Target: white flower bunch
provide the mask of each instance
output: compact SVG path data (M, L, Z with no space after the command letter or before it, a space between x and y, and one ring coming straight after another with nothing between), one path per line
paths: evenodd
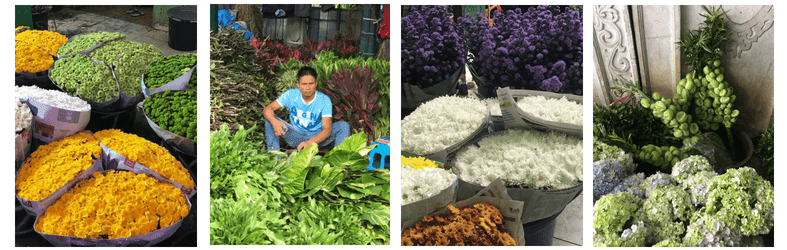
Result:
M434 99L423 104L401 121L402 150L417 155L428 155L442 150L459 142L468 137L485 122L487 109L484 103L476 99L459 97L443 96Z
M27 96L29 98L53 107L74 111L90 111L90 105L85 101L77 97L72 96L64 92L59 91L42 89L35 86L16 86L15 95L17 99Z
M485 186L500 177L508 185L526 186L532 188L553 188L558 189L575 185L582 177L583 148L582 140L559 134L517 130L510 130L501 135L484 138L478 143L480 147L472 145L457 155L455 165L459 170L460 178L469 182Z
M569 100L564 97L559 99L547 98L543 96L526 96L517 101L517 105L524 111L530 113L539 118L544 119L549 121L567 123L571 124L582 125L583 116L582 105ZM486 100L492 116L502 116L498 98L490 98Z
M451 185L456 179L456 175L442 168L425 168L417 170L409 166L404 166L401 170L401 181L402 205L406 205L418 201L425 199L437 194Z
M24 129L28 127L32 121L33 117L28 105L22 102L18 99L16 99L16 106L15 111L16 115L15 122L16 126L15 131L20 132Z

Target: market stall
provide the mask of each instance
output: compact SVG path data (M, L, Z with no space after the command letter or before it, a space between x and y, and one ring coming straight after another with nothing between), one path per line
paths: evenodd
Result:
M16 244L30 246L158 246L189 245L196 241L197 182L196 145L196 77L191 77L196 65L196 55L186 54L191 59L182 64L168 64L169 58L182 56L164 56L156 46L128 40L124 33L93 32L67 38L57 32L29 30L25 27L15 29L16 41L17 156L16 181ZM158 75L165 88L180 79L178 86L149 97L143 94L145 84L143 80ZM83 209L88 200L95 209ZM188 139L191 143L191 152L184 145ZM70 216L78 216L80 220L72 220Z
M495 245L509 245L497 231L509 233L516 239L516 245L553 245L556 219L568 204L582 193L582 152L581 12L566 6L536 6L525 9L514 8L504 11L490 8L487 16L481 12L467 13L464 17L453 14L457 6L405 6L401 29L408 31L402 37L402 155L402 245L462 245L466 244ZM466 213L462 208L480 207L476 198L503 198L497 195L487 197L490 192L504 192L506 197L488 209L492 215L499 209L506 221L517 221L512 225L480 219L476 234L500 241L481 241L467 234L432 235L432 225L451 231L451 226L442 226L439 221ZM476 86L465 85L463 78L474 81ZM521 241L517 238L517 232L524 232ZM465 67L471 71L464 78ZM506 230L492 228L502 225Z
M390 245L390 149L387 145L390 137L390 65L386 51L376 51L370 42L386 38L376 36L377 25L384 25L389 20L380 20L380 9L389 5L298 5L241 4L237 5L218 5L218 29L211 34L211 156L210 176L211 180L210 243L214 245L315 245ZM276 118L292 128L314 121L314 128L297 129L321 134L323 122L330 118L333 132L340 126L348 129L349 137L339 144L338 139L315 141L316 135L303 136L303 142L293 142L282 136L271 135ZM304 111L297 106L310 92L299 87L314 86L312 104L319 98L330 107ZM283 99L285 95L302 97L288 104ZM264 110L271 110L275 118L265 117ZM280 109L273 108L275 103L281 104Z
M677 78L657 77L649 72L665 70L660 60L652 60L652 64L637 64L643 74L640 78L604 81L595 88L604 86L594 100L593 154L594 246L772 246L774 222L773 149L773 115L772 70L757 71L751 68L771 67L773 58L772 36L762 33L761 47L754 52L763 55L752 58L735 46L743 38L730 32L742 28L733 19L767 20L772 13L772 6L680 6L681 9L694 10L698 13L683 13L685 19L696 22L683 30L669 30L680 37L674 59L681 65L669 69ZM677 6L653 7L631 6L637 12L657 11ZM630 37L635 40L653 36L639 28ZM634 21L641 26L653 25L648 18ZM770 81L752 83L752 73ZM596 6L598 12L618 11L611 7ZM660 43L653 43L646 48L664 46ZM643 43L636 43L639 49L646 49ZM769 30L771 22L760 30ZM614 23L599 16L602 22ZM597 81L604 78L597 74Z

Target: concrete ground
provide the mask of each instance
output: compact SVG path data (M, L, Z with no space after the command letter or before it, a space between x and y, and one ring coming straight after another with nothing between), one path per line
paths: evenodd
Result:
M126 40L153 45L160 49L163 55L168 55L188 53L196 53L196 50L192 51L180 51L170 48L168 44L169 37L169 32L153 28L149 25L142 25L107 16L80 10L76 10L65 6L61 10L49 13L49 30L61 33L69 38L76 35L102 31L111 32L120 32L126 34Z
M582 229L583 225L583 214L582 210L583 204L582 192L580 195L567 205L563 212L556 218L556 222L553 241L553 246L582 246L583 242L583 233ZM468 96L473 97L477 97L477 86L474 84L469 84L468 89Z
M582 220L583 216L583 203L582 192L580 195L570 203L566 207L562 213L558 217L556 223L553 241L553 246L582 246L583 240L583 230L582 232L583 222Z

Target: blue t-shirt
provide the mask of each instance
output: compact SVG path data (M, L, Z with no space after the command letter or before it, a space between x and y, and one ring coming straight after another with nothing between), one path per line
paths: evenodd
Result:
M326 95L318 91L315 91L315 97L311 102L307 103L303 100L299 89L290 89L281 95L277 100L282 107L286 107L290 113L290 122L298 129L309 131L317 131L322 129L322 117L332 117L332 106L330 98Z

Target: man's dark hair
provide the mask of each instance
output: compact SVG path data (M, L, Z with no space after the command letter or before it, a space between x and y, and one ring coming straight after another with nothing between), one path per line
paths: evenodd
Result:
M301 78L302 77L307 75L315 77L315 81L316 81L318 77L317 72L314 68L306 66L304 66L299 69L297 73L297 79L299 83Z

